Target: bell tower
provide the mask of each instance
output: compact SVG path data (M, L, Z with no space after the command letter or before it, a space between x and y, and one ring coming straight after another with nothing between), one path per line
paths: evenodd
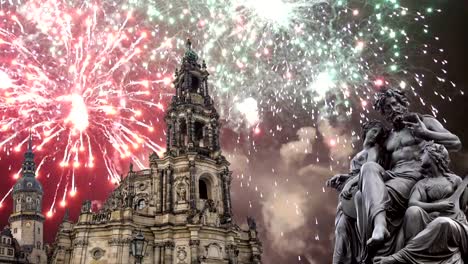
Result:
M34 160L34 154L32 150L32 138L30 134L28 144L28 148L24 155L24 159L22 167L22 177L16 183L13 188L12 194L13 202L13 213L10 215L9 220L13 236L18 242L25 252L30 263L41 264L47 262L43 241L43 227L44 217L42 213L42 204L43 190L41 184L35 177L36 166Z
M167 125L167 153L172 156L176 156L188 152L195 152L201 155L212 157L219 151L219 130L218 115L208 91L208 73L205 61L200 65L198 62L198 56L192 49L190 40L187 40L186 49L180 68L176 69L174 85L176 90L176 94L173 98L165 118Z
M220 222L225 223L231 221L231 206L230 191L231 173L228 168L229 163L221 153L219 139L220 130L219 117L208 89L208 73L206 64L204 60L199 65L198 56L192 48L191 40L187 40L186 49L180 66L175 72L174 84L176 92L166 113L165 119L167 126L167 144L165 156L175 160L188 159L187 165L189 173L187 184L187 203L190 214L189 219L196 214L209 209L220 213ZM185 189L173 184L173 193L183 197L185 193ZM181 197L174 195L174 208L178 208L176 200ZM172 164L173 168L179 164ZM202 170L206 172L201 174Z

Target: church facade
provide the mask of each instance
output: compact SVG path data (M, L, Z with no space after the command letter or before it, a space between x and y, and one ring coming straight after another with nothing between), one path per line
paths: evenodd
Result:
M166 152L161 157L154 153L149 156L149 168L134 172L132 164L127 175L110 195L100 210L96 212L91 211L91 201L84 201L78 221L74 223L65 218L57 233L51 263L64 264L105 263L126 263L185 264L201 263L212 264L252 264L261 263L262 246L257 236L256 225L254 219L248 218L248 230L243 230L233 222L230 193L231 177L230 164L221 153L219 141L219 117L208 91L208 74L205 63L199 64L197 55L192 49L189 41L180 67L176 70L174 84L176 90L165 116L167 141ZM147 246L143 256L138 258L132 254L131 246L137 233L143 236Z

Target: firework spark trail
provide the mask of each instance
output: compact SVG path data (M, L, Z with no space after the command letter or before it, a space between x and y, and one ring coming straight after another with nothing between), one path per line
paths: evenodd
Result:
M8 153L21 150L26 138L25 130L33 129L38 151L48 151L41 164L57 160L62 169L71 171L70 188L64 186L63 195L69 190L76 194L75 172L83 168L93 168L97 160L103 159L110 181L120 181L121 170L117 162L131 158L140 169L146 164L137 158L137 153L165 150L155 139L165 133L155 130L155 108L163 114L165 102L173 95L169 87L187 37L192 37L211 73L211 90L218 103L222 118L229 117L228 126L251 129L258 133L263 113L272 112L274 116L307 116L314 121L337 116L349 120L352 114L365 120L374 91L384 85L396 85L417 95L426 80L435 76L441 84L448 83L443 52L423 43L435 38L428 33L427 17L440 11L426 6L419 10L411 10L396 0L364 1L324 0L309 1L301 0L216 0L134 1L130 0L77 2L70 1L33 0L0 6L0 55L7 59L0 63L0 128L4 136L0 137L0 146ZM429 57L441 69L441 73L425 74L414 70L421 65L412 65L413 57ZM450 97L438 92L441 98L451 101ZM431 111L437 114L437 109L429 104ZM59 141L60 147L51 146Z
M122 17L122 21L115 21L94 5L77 9L63 2L51 1L30 1L18 8L19 12L2 10L2 21L5 25L0 32L2 54L10 54L11 61L4 63L0 69L1 86L0 109L3 113L0 125L3 131L16 131L1 141L0 146L13 147L19 152L25 140L15 143L25 130L31 127L36 132L34 137L39 139L37 150L47 150L53 157L61 156L60 167L71 168L71 192L76 193L75 172L84 161L86 167L94 167L93 145L100 130L105 132L112 147L126 157L131 155L128 144L136 149L140 146L152 146L152 149L163 148L153 142L147 144L148 136L141 136L138 127L146 128L142 133L149 133L153 131L147 123L146 117L141 117L141 112L161 103L155 103L149 96L155 81L148 80L152 87L146 86L146 91L139 91L137 85L143 81L128 78L133 66L132 61L141 54L142 44L147 38L147 33L143 30L137 34L131 33L133 29L127 24L132 18L131 12L116 13L111 16ZM54 150L48 146L53 138L62 141L64 146ZM47 158L43 158L38 168L41 168ZM48 212L53 212L56 198ZM35 27L40 31L29 34ZM138 166L144 166L143 162L137 161ZM34 45L28 45L32 41L39 41ZM119 175L114 171L108 171L113 175ZM164 79L167 86L171 81ZM107 163L109 170L114 167ZM126 104L119 104L123 99ZM56 196L60 185L57 185ZM65 187L64 195L69 188ZM134 107L142 108L137 111ZM24 122L25 118L31 122ZM114 31L116 25L120 26Z

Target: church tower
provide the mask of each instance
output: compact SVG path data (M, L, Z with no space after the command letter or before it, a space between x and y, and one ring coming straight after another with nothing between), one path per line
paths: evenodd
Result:
M13 202L13 212L10 216L9 221L13 236L18 242L25 253L30 263L41 264L47 262L43 241L43 227L44 217L42 213L42 202L43 190L41 184L35 177L36 166L34 160L34 154L32 150L32 137L30 136L28 144L28 148L24 155L24 161L22 167L22 177L16 183L13 188L12 194Z
M180 68L176 69L174 85L176 92L166 113L165 120L167 124L167 144L165 156L171 157L173 161L188 159L189 175L187 186L190 186L187 199L189 212L189 220L209 203L216 207L217 212L222 212L220 221L228 224L231 220L231 208L230 189L231 173L228 168L229 164L221 154L219 140L219 117L208 91L208 73L205 61L200 65L198 61L198 56L192 49L190 40L187 40L186 49ZM171 210L181 208L177 203L182 197L175 195L176 201L168 201ZM204 175L195 178L197 168L206 170ZM177 194L185 189L174 185L172 187Z
M230 193L232 173L229 169L229 163L222 154L219 142L219 117L208 91L208 74L205 62L198 63L198 56L192 49L190 41L187 41L187 47L181 63L175 74L174 86L176 90L165 115L167 144L165 153L160 156L154 152L149 155L149 168L135 171L131 164L128 173L97 212L92 211L91 201L84 201L78 221L75 225L65 220L57 234L51 263L61 264L78 263L132 263L139 258L143 263L168 264L261 264L262 245L257 234L255 220L248 218L248 229L243 229L233 221ZM148 245L145 253L137 256L129 249L136 237L143 236Z

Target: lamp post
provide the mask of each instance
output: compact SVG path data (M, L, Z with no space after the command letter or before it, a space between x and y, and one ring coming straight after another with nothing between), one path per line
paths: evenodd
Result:
M135 258L135 264L141 264L143 258L145 254L146 248L148 243L145 239L140 230L137 235L133 237L132 241L131 242L131 253Z

